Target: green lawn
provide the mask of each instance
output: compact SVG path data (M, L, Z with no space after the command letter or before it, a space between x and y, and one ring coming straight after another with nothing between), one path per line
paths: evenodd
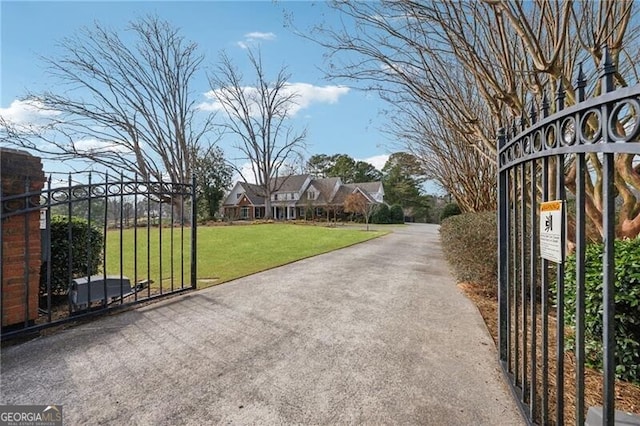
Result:
M388 231L365 231L346 227L327 228L329 227L282 224L264 224L262 225L245 225L198 227L198 288L202 288L289 263L296 260L341 248L386 234ZM143 280L148 277L154 280L156 288L160 282L160 255L162 255L162 288L170 288L172 283L176 288L181 286L181 273L184 277L184 285L189 287L190 262L189 258L190 242L190 229L185 229L182 236L179 228L173 229L173 263L171 253L172 230L167 228L162 229L162 253L160 253L160 236L158 228L152 228L148 234L149 243L147 247L147 228L139 228L137 232L137 250L134 249L134 230L129 229L122 232L122 240L119 231L109 231L107 238L107 273L120 275L120 242L122 241L122 273L133 281ZM184 264L181 264L181 252L183 248L186 254ZM137 275L134 269L134 260L137 256ZM147 255L150 260L147 268Z

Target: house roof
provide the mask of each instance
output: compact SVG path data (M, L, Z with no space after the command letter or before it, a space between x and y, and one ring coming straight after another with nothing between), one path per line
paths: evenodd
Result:
M331 201L334 205L335 204L339 205L344 203L347 197L348 196L352 193L353 193L354 188L350 188L344 184L342 185L341 185L339 189Z
M275 181L273 188L275 188L274 192L297 192L301 190L303 185L307 180L311 176L307 174L297 175L284 176L278 177Z
M360 188L363 192L370 193L374 193L378 192L382 190L382 182L365 182L363 183L356 183L346 184L344 185L353 189L358 188Z
M257 185L244 182L239 182L243 189L246 195L250 202L254 205L260 205L264 204L264 197L258 194L262 192L261 188Z
M309 185L296 204L299 205L306 205L310 201L315 205L330 204L334 195L334 190L338 182L340 182L340 178L336 177L329 178L324 178L312 179ZM312 187L318 192L318 196L313 200L309 200L306 195Z

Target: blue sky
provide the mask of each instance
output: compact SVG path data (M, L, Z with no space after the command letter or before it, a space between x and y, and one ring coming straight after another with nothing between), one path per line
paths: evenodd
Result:
M57 41L72 34L83 26L91 26L95 20L113 29L123 29L129 21L150 14L154 14L180 28L185 37L198 43L207 67L212 67L223 48L241 69L247 65L245 46L260 47L266 69L273 77L284 64L291 74L290 82L307 88L302 97L307 105L293 117L293 124L299 128L306 126L308 130L308 156L319 153L331 154L345 153L355 158L369 161L381 169L387 155L392 152L391 141L380 130L385 126L379 111L386 106L374 94L334 87L345 83L325 80L322 70L324 49L314 43L296 35L285 24L285 14L292 16L297 28L308 28L319 22L339 22L340 17L321 2L281 2L211 1L189 2L158 1L130 2L122 1L100 2L60 2L0 1L1 36L0 115L26 119L18 100L29 91L37 92L46 89L56 89L47 75L39 56L55 57ZM210 88L204 71L194 82L192 90L203 103L207 101L205 94ZM58 162L46 161L45 171L61 171L66 167ZM219 143L229 158L235 157L230 141L224 139ZM248 69L244 74L250 76Z

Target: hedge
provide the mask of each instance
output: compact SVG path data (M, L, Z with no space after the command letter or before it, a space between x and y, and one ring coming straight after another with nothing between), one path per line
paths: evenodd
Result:
M614 241L615 249L615 332L616 348L615 361L617 378L640 384L640 238L620 240ZM587 366L601 369L603 364L603 347L602 343L603 321L602 317L603 307L603 244L597 243L586 246L585 265L585 357ZM565 275L565 324L575 328L576 314L576 255L572 254L566 258ZM572 337L568 344L571 350L574 342Z
M481 213L465 213L449 217L442 222L440 229L443 251L455 277L461 282L471 282L482 285L491 293L495 293L497 289L497 231L496 212L483 212Z
M440 220L441 222L448 218L452 216L459 215L462 213L458 204L454 203L450 203L446 205L445 205L440 215Z
M70 223L72 236L70 241L69 236L69 221L67 216L53 215L50 222L51 242L51 288L52 294L64 294L68 293L69 275L68 265L69 255L69 243L71 243L71 273L73 278L90 275L98 273L100 265L102 261L104 237L101 231L89 224L87 220L73 216ZM45 275L40 281L40 289L42 295L47 292ZM46 272L46 263L43 268ZM87 247L91 247L90 252ZM91 258L88 257L91 252Z

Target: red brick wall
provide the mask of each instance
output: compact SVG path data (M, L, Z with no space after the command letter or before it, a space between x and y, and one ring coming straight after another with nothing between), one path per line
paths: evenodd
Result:
M1 292L2 314L2 326L9 326L22 323L36 319L38 314L38 296L41 259L41 232L39 226L40 212L36 210L29 213L12 216L2 220L2 285ZM24 193L28 182L30 191L38 191L43 188L45 179L40 158L36 157L24 152L0 148L0 176L3 198L6 196ZM28 268L28 283L25 279L25 272ZM8 206L3 204L3 214ZM28 234L28 249L26 236ZM27 287L29 300L27 302Z

